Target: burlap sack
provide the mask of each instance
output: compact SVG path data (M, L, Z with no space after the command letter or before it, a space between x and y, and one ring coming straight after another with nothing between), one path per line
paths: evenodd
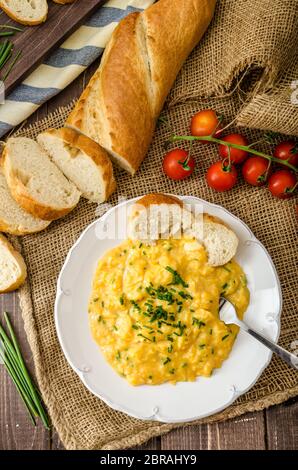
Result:
M280 76L286 66L294 65L294 43L297 30L297 0L262 0L221 0L218 6L215 19L203 42L191 56L179 77L170 97L165 111L170 126L178 133L188 133L190 116L199 109L212 107L224 114L227 122L232 121L238 114L242 124L275 129L280 125L284 132L297 132L297 108L291 106L284 98L282 86L289 87L286 78L281 81ZM109 449L122 448L138 444L154 436L168 431L176 426L136 420L111 409L88 392L68 365L60 348L54 325L53 310L57 277L68 251L85 227L95 219L96 206L83 201L68 217L54 223L43 233L22 238L20 242L28 267L29 276L26 285L19 291L25 327L33 353L38 383L53 423L67 449ZM280 344L288 349L298 337L295 298L297 290L296 249L297 245L295 200L283 201L273 198L266 189L253 188L240 181L236 188L226 193L215 193L206 186L205 175L207 167L218 158L216 147L197 144L194 149L197 165L195 175L186 181L174 182L164 176L161 169L165 141L171 132L166 124L158 128L147 158L136 176L131 178L125 172L117 170L118 191L110 200L115 205L121 195L129 198L153 191L163 191L176 194L194 195L222 205L246 222L269 251L279 274L283 293L283 308ZM233 417L248 411L259 410L298 394L297 373L274 357L272 362L252 389L224 411L200 422L212 422ZM62 125L71 107L59 109L54 115L19 133L31 137L50 126L56 127ZM258 141L261 135L261 131L244 129L249 141ZM275 101L278 105L278 123L270 109L275 109ZM235 87L235 81L245 72L242 82ZM98 216L104 212L105 205L97 209ZM260 91L251 96L251 90L256 88ZM266 143L259 147L270 151ZM264 111L259 106L264 100ZM287 77L293 78L289 70Z

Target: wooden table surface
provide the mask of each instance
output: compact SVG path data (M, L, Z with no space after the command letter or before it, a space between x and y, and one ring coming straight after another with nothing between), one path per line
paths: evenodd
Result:
M264 411L249 413L237 418L218 424L192 426L174 431L159 438L154 438L146 444L139 449L156 450L160 449L167 450L174 449L178 450L235 449L257 449L290 450L298 448L298 432L297 428L298 408L298 399L293 399L281 405L272 407ZM0 449L17 449L55 450L64 448L55 430L48 432L39 424L36 428L32 427L31 423L14 387L3 366L0 364ZM73 99L78 97L85 86L94 68L94 66L84 74L59 95L43 106L28 120L28 124L43 118L60 106L66 105ZM12 321L18 335L28 365L33 373L32 355L23 328L23 323L16 293L0 295L0 312L6 311L10 312Z

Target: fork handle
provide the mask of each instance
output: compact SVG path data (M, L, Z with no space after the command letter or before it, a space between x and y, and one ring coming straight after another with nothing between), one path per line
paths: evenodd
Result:
M241 328L242 328L249 334L255 338L284 360L285 362L293 368L297 370L298 370L298 357L294 354L289 352L275 343L271 341L256 331L251 328L243 322L241 322Z

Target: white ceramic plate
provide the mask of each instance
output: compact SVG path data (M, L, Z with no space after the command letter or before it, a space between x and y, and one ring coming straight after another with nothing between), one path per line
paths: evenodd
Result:
M240 332L229 357L220 369L216 369L210 378L199 378L194 382L181 382L175 385L168 384L132 387L125 379L120 377L105 360L89 331L87 310L93 276L99 258L108 250L121 242L121 238L101 240L96 236L97 225L114 221L115 216L125 217L127 207L133 203L136 199L125 202L110 210L100 219L91 224L82 234L69 253L59 276L55 306L55 321L60 344L69 363L87 388L111 407L139 419L174 423L194 420L219 412L252 387L272 359L270 351L244 332ZM254 236L250 230L243 222L221 207L193 197L181 197L185 201L192 204L202 204L205 212L219 217L233 228L240 241L236 258L246 273L252 300L245 315L246 322L272 340L277 341L279 336L281 307L282 303L280 284L275 268L269 255L264 247Z

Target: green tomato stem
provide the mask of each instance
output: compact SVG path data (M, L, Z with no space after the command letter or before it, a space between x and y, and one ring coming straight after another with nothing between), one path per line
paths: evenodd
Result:
M268 160L285 166L296 173L298 172L298 168L295 167L285 160L281 160L275 157L271 156L247 146L240 145L229 142L210 136L199 136L201 137L196 136L178 135L173 135L170 139L171 142L182 141L205 141L218 144L224 145L230 148L234 148L242 150L247 152L253 155L259 156Z

